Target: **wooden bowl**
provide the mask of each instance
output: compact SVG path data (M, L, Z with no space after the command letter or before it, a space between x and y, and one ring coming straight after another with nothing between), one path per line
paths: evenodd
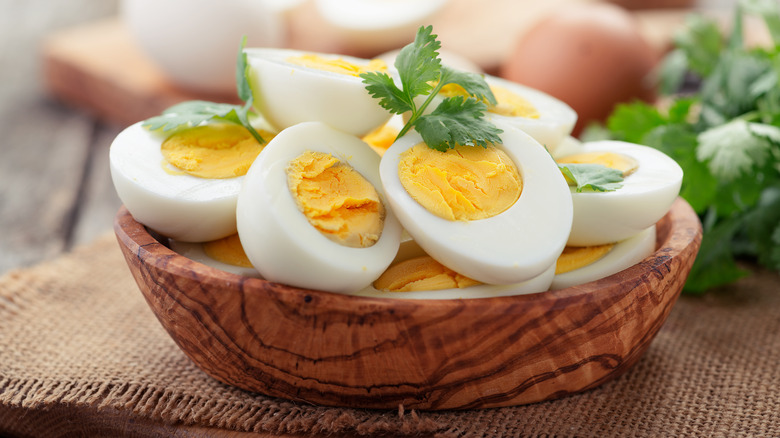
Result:
M657 251L639 263L613 276L579 286L538 294L467 300L404 300L357 297L297 288L219 271L176 254L135 221L124 207L119 210L113 227L134 278L155 315L181 349L206 373L219 381L253 392L323 405L369 408L464 409L517 405L552 399L594 388L626 371L645 351L667 317L684 284L701 242L701 225L693 209L680 198L657 226Z

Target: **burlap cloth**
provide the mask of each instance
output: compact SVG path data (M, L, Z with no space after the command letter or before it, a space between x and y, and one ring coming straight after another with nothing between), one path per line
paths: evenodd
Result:
M528 406L456 412L379 411L315 407L248 393L219 383L198 370L171 340L151 313L132 279L113 236L107 235L89 246L36 267L14 271L0 278L0 406L13 409L72 406L125 411L142 418L164 422L279 433L366 434L388 433L451 436L686 436L759 437L780 436L780 276L765 271L702 298L682 297L642 360L624 376L584 394Z

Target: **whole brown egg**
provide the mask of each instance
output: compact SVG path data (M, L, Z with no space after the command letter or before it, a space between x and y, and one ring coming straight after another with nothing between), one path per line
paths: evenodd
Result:
M502 66L499 74L508 79L541 90L569 104L578 114L578 121L573 134L578 135L585 126L592 122L605 120L617 103L639 99L649 101L655 99L655 88L649 75L660 58L658 51L651 46L638 31L638 26L631 14L621 7L604 3L590 3L571 6L541 19L524 34Z

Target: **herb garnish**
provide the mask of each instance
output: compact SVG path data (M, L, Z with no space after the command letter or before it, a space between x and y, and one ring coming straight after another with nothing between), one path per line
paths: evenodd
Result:
M780 5L774 0L741 0L737 3L731 35L723 36L716 22L697 15L690 17L685 28L675 38L676 49L667 56L660 71L661 91L669 97L670 104L664 110L642 103L619 105L606 122L610 137L655 147L674 158L685 171L681 194L701 217L704 229L702 245L685 287L685 291L700 293L719 285L729 283L749 273L736 264L737 257L753 258L767 268L780 271ZM743 40L742 23L745 13L762 17L772 39L772 46L767 48L746 48ZM677 94L685 78L700 80L700 86L693 93Z
M559 168L568 181L573 182L576 186L576 192L581 192L587 189L598 192L614 191L622 187L621 183L624 179L623 174L620 170L614 169L600 164L590 163L568 163L564 164L558 163Z
M153 130L161 129L165 132L173 130L181 126L193 127L212 119L241 125L248 130L251 134L261 145L266 142L249 122L249 117L252 113L253 95L247 77L249 68L246 54L243 50L246 44L246 37L244 37L240 45L237 60L236 76L238 97L245 102L244 106L221 103L216 103L199 100L186 101L172 106L163 111L162 115L153 117L144 121L142 125L147 128Z
M379 104L393 114L412 113L409 119L398 135L398 139L413 128L422 136L424 142L433 149L444 151L457 145L486 147L490 143L501 143L499 136L502 131L483 117L487 107L483 99L495 105L496 99L482 76L474 73L458 71L442 65L437 51L441 45L432 32L432 26L419 28L414 41L401 50L394 64L400 77L401 89L396 85L392 77L386 73L371 72L360 75L370 94L380 100ZM451 83L458 84L466 90L468 97L458 96L446 98L429 114L424 113L443 86ZM418 106L414 99L423 95L429 96Z

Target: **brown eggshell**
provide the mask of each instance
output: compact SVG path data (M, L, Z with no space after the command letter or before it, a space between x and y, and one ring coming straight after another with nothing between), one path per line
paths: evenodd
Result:
M624 9L614 5L601 3L576 5L541 19L522 36L515 48L502 67L500 75L506 78L543 91L566 102L577 112L579 117L574 132L575 136L592 121L604 121L617 103L639 99L651 102L655 96L655 91L649 76L659 59L659 54L640 34L633 16Z

